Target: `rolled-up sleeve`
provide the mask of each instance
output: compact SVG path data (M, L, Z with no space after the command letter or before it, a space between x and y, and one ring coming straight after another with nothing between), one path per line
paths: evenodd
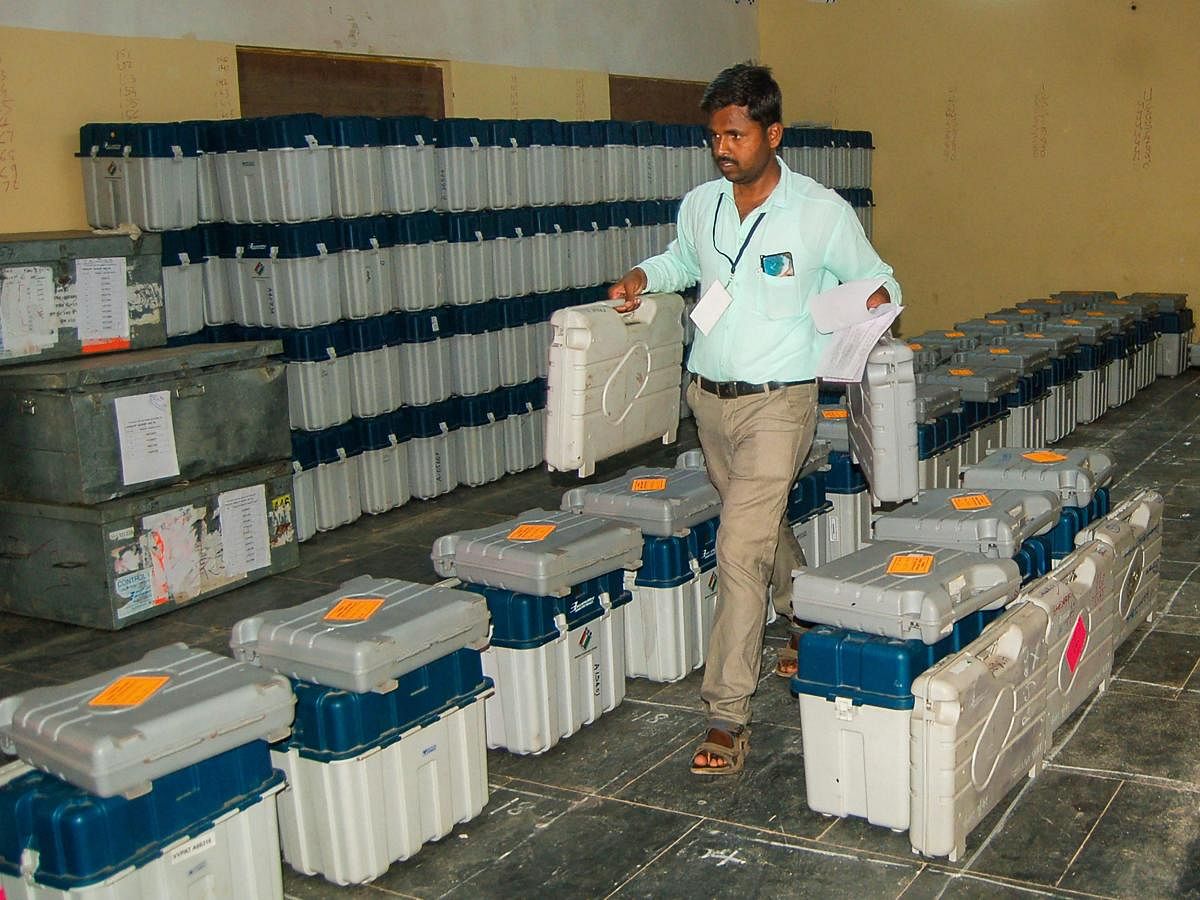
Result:
M901 303L901 290L891 267L881 259L867 238L858 218L849 204L844 204L839 220L831 231L824 259L825 268L843 282L884 277L884 285L892 302L897 304Z
M647 292L677 292L685 289L700 281L699 261L694 242L693 220L696 213L696 193L690 193L682 201L677 219L676 237L665 251L638 264L647 275Z

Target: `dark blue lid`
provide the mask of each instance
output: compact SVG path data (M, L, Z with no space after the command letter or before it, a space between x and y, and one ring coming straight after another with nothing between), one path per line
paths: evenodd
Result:
M339 322L332 324L303 329L278 329L278 337L283 343L283 358L289 362L322 362L338 357L345 357L351 352L349 338L345 323Z
M565 207L552 206L533 208L531 218L532 234L556 234L556 227L567 230L567 219L569 214Z
M547 400L547 380L544 378L537 378L523 386L525 392L524 399L536 410L545 408Z
M357 320L350 320L343 323L346 333L351 352L358 353L369 352L381 349L389 344L391 321L390 315L383 315Z
M117 874L148 864L179 840L206 832L216 820L262 802L263 794L282 782L283 774L272 769L268 745L262 741L253 741L152 780L150 791L134 798L96 796L44 772L29 771L0 786L0 872L19 879L22 874L22 856L28 850L37 854L36 891L70 891L94 885Z
M491 642L492 646L516 649L529 649L544 645L556 639L559 633L555 618L561 614L566 620L568 630L577 628L602 616L605 611L600 598L606 594L612 607L628 603L631 597L623 588L623 572L618 570L586 581L572 588L566 597L539 596L470 584L464 585L464 589L481 594L487 599L493 627Z
M494 301L473 304L448 307L451 311L451 328L455 334L466 334L477 335L499 331L503 327L500 315L500 303Z
M634 142L633 123L605 120L594 123L603 131L603 140L606 145L615 146L632 146Z
M394 411L371 417L353 419L358 428L359 443L363 451L385 449L396 443L401 443L411 438L411 426L407 408L401 408Z
M492 301L495 306L501 328L513 328L525 326L532 321L537 321L540 312L538 299L537 295L527 295Z
M636 145L642 147L663 146L665 137L662 124L646 121L639 121L634 123L634 136Z
M439 715L468 704L492 685L482 672L480 652L463 647L398 678L398 688L384 693L372 692L356 693L296 680L291 681L297 698L295 719L290 737L274 747L285 752L294 747L302 757L324 762L353 759L374 748L390 746L416 728L433 722Z
M863 472L860 466L854 463L850 453L845 451L832 451L829 456L830 470L825 473L825 487L826 493L853 494L866 490L868 486Z
M472 147L486 143L486 126L482 120L475 118L449 118L441 121L437 141L439 149Z
M252 131L254 144L243 149L257 149L261 151L291 148L296 149L314 146L330 146L330 134L327 120L319 115L306 113L275 116L243 120ZM248 140L249 134L243 132L243 141Z
M571 224L572 230L587 232L591 232L599 230L601 226L601 221L605 221L604 227L607 227L607 218L602 204L584 204L566 208L571 216Z
M503 401L506 390L501 389L486 394L463 397L459 398L460 427L464 428L488 425L507 418L509 414L507 406Z
M571 146L581 148L597 146L591 123L586 121L575 121L565 124L568 140Z
M90 123L80 126L80 148L79 155L85 157L92 155L92 149L96 148L96 155L108 157L123 157L127 139L128 123Z
M460 425L459 397L452 397L447 400L419 407L409 408L412 438L417 439L426 439L440 436L446 432L456 430Z
M337 463L341 458L352 456L361 452L357 426L351 421L318 431L311 432L296 430L291 431L292 447L292 457L305 471L321 464Z
M392 314L395 319L397 332L400 336L403 343L423 343L450 337L454 332L452 307L439 307L434 309L411 312L397 312Z
M527 119L530 130L530 146L553 146L566 144L561 123L548 119Z
M185 230L169 231L161 233L161 263L164 267L169 266L178 266L182 264L181 255L186 254L190 263L198 263L203 261L205 257L205 249L204 236L200 228L191 228Z
M386 117L379 120L379 125L381 140L384 146L433 146L436 142L437 128L434 119L422 116L400 116L398 117Z
M200 152L195 129L182 127L173 123L151 124L135 124L126 125L126 139L129 146L131 158L172 158L174 154L174 147L179 147L183 157L198 156Z
M365 216L360 218L333 220L338 234L338 242L342 250L368 251L376 247L392 247L395 243L395 230L388 216Z
M342 248L334 219L290 224L242 226L235 233L246 258L270 258L274 247L276 257L282 259L309 258L337 252Z
M330 117L325 120L330 142L334 147L381 147L380 121L376 117L360 116L338 116Z
M446 240L452 243L474 243L480 241L495 240L497 236L498 223L495 215L488 212L474 213L453 213L446 216L444 222Z
M810 518L827 505L825 482L825 472L819 470L800 478L793 484L789 492L786 510L788 523L793 525Z
M642 566L636 571L635 582L638 586L653 588L671 588L688 583L694 576L690 560L696 557L687 536L656 537L647 535L643 539Z
M393 229L393 241L395 245L424 244L444 240L444 225L442 216L435 212L427 211L404 215L386 216Z

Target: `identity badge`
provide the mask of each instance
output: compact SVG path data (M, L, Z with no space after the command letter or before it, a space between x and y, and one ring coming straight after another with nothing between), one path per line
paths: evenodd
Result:
M768 277L786 277L794 275L793 257L789 251L760 256L761 269Z

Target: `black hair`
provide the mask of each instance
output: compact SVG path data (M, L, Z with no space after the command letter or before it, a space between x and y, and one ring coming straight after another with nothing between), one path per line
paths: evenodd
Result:
M759 123L765 128L777 123L782 123L782 98L781 91L769 68L748 62L735 65L720 72L706 87L699 107L709 115L727 106L737 106L746 107L750 118Z

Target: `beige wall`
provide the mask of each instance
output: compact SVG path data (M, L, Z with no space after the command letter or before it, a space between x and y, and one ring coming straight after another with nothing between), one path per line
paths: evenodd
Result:
M821 120L874 133L875 244L896 270L908 307L901 324L908 335L1024 298L1062 289L1184 290L1200 300L1200 171L1197 132L1200 121L1200 3L1193 0L944 0L842 0L828 5L790 0L759 0L761 59L773 66L784 93L786 120Z
M575 70L557 70L452 61L443 64L447 116L494 118L550 118L562 121L608 119L610 114L608 75L603 72Z

